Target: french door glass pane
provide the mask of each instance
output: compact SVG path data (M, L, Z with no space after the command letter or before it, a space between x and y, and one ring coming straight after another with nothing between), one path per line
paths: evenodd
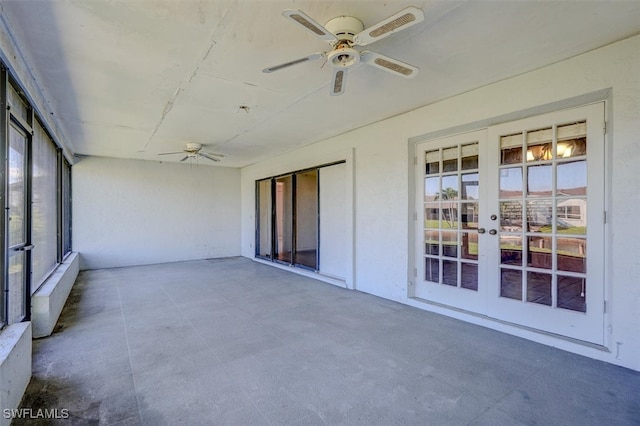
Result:
M292 264L293 228L292 174L287 176L281 177L275 179L275 248L274 259Z
M478 284L477 262L478 258L478 236L480 178L479 171L479 146L477 142L446 146L440 149L425 151L424 202L424 234L425 280L454 287L477 290Z
M586 293L586 280L582 277L568 276L558 275L557 280L557 304L559 308L582 312L586 312Z
M272 210L271 179L266 179L257 182L258 202L258 227L259 233L256 245L256 255L264 257L271 257L272 225Z
M587 203L586 121L501 136L499 193L500 219L499 237L502 265L510 265L509 269L502 268L500 296L560 308L585 312ZM560 275L560 270L567 274Z
M318 173L317 169L296 174L296 205L295 214L296 238L295 256L294 263L317 270L318 224Z

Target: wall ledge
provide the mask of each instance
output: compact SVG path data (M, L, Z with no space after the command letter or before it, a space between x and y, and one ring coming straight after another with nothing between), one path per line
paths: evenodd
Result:
M32 349L32 330L30 322L23 322L10 325L0 331L0 406L2 410L9 409L17 409L20 403L31 377ZM4 413L0 413L0 426L10 425L11 419L5 418Z
M33 338L37 338L49 336L52 333L58 319L73 285L79 273L79 254L74 252L69 255L58 267L37 291L33 295L31 299L32 308L31 317L33 325Z

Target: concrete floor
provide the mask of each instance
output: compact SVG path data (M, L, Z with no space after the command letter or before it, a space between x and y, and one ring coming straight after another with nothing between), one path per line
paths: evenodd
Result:
M22 403L23 408L69 409L70 419L40 424L171 425L284 425L344 424L363 425L534 425L619 425L640 423L640 373L579 356L354 291L349 291L241 258L222 259L81 272L53 336L34 341L33 377ZM15 420L14 424L39 424L32 420L27 423Z

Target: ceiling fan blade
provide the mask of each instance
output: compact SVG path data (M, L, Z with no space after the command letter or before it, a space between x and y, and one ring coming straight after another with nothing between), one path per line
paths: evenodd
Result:
M185 152L183 151L180 151L176 152L169 152L156 154L159 155L164 155L181 154Z
M413 6L411 6L400 11L386 19L358 33L354 38L355 45L363 46L374 42L390 35L394 33L408 28L424 20L424 14L422 10Z
M218 153L206 152L205 154L209 155L210 156L221 158L225 158L226 156L226 155Z
M337 41L335 35L330 32L325 28L300 10L290 9L282 11L282 16L288 18L301 27L306 30L309 31L317 37L324 41L331 42Z
M367 64L381 69L401 77L407 78L413 78L418 74L419 68L406 63L375 52L363 51L361 54L361 61Z
M208 159L215 162L219 162L220 160L220 159L213 157L205 153L199 152L197 155L204 158Z
M335 96L340 95L344 93L346 83L347 69L346 67L334 67L330 88L331 92L330 95Z
M189 158L189 156L186 156L179 161L182 162L183 162Z
M318 52L292 61L277 65L267 68L263 69L263 73L270 73L288 67L302 63L307 62L318 59L325 56L327 54L323 52Z

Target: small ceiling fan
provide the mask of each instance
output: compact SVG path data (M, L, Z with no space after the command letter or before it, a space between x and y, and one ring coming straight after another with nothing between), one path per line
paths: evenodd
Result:
M226 157L222 154L205 152L202 151L203 146L199 143L186 143L186 148L181 151L174 152L161 153L157 155L161 155L186 154L185 157L180 160L182 162L190 158L194 159L198 159L200 157L216 162L219 162L221 157L222 158Z
M355 50L354 46L365 46L388 36L394 33L408 28L424 20L424 12L415 6L411 6L364 30L364 25L359 19L349 16L341 16L331 19L323 26L319 24L300 10L289 9L284 11L282 15L322 40L328 42L332 47L331 51L314 53L308 56L264 69L266 74L292 66L324 57L333 68L332 80L330 85L331 95L340 95L344 93L348 68L361 62L381 69L401 77L408 78L414 77L420 71L417 67L375 52Z

